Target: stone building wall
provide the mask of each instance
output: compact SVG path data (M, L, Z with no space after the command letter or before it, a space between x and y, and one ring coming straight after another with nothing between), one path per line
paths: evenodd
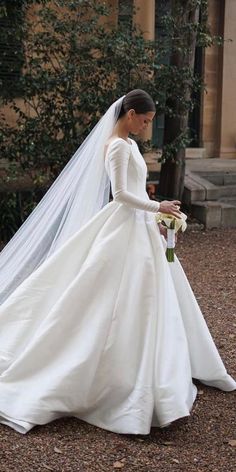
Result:
M203 61L203 72L206 89L201 98L200 129L199 157L204 155L204 157L236 158L236 63L235 59L236 55L236 0L209 0L209 20L213 34L222 34L226 40L223 49L216 46L207 49L204 54ZM153 39L155 35L155 5L158 0L134 0L134 5L138 9L132 21L140 26L146 38ZM10 124L15 122L15 114L6 106L3 110ZM106 1L116 9L119 7L119 0L108 0ZM110 18L110 24L116 26L117 20L115 13ZM150 139L152 131L150 127L143 137ZM17 103L23 106L22 102L19 98ZM194 155L198 156L198 152L195 148Z

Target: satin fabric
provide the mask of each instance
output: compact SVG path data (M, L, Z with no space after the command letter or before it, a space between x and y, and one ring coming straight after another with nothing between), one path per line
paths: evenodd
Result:
M24 434L36 425L41 425L63 416L74 416L100 427L117 433L148 434L152 425L162 427L179 418L189 415L197 394L197 389L192 379L199 379L202 383L227 391L236 390L236 383L226 370L177 256L174 263L168 263L165 254L165 243L159 232L154 213L113 200L104 207L18 287L0 308L0 422L7 425ZM149 200L145 189L147 170L146 165L135 143L131 140L127 174L127 190L148 204ZM110 155L108 150L105 163L108 174L111 170L109 166ZM116 175L112 175L112 187L117 189Z

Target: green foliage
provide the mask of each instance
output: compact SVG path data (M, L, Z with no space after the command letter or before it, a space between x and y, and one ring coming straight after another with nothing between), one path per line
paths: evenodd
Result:
M111 25L109 15L111 11L105 3L94 0L23 0L14 3L21 6L21 11L14 21L14 29L0 31L0 40L7 43L13 35L23 42L24 64L21 75L17 81L2 90L2 103L11 107L17 116L16 126L10 126L6 121L4 115L0 115L0 154L17 164L17 170L31 175L36 185L46 180L51 181L56 177L101 116L112 102L133 88L139 87L146 90L159 102L157 113L176 119L187 115L196 105L192 94L204 86L201 79L194 74L191 60L193 35L196 34L198 45L203 48L221 43L221 38L211 36L207 22L207 0L177 0L170 2L172 9L169 13L161 18L161 26L165 34L153 42L145 40L139 30L132 25L129 18L122 18L117 29ZM8 203L2 199L4 220L1 224L9 228L9 236L24 219L32 207L26 205L19 220L16 215L19 210L16 196L12 196ZM165 143L162 160L178 161L178 152L188 144L188 130L183 126L169 143ZM201 7L201 21L192 21L193 14L197 7ZM24 106L16 100L16 90L21 92L21 96ZM0 17L7 14L6 8L0 7ZM15 53L22 59L22 48Z
M0 152L10 160L17 160L24 171L49 168L53 178L57 175L104 112L113 101L134 87L142 87L156 95L154 84L149 81L154 57L154 47L143 39L141 34L134 27L131 32L124 24L117 29L107 26L109 10L104 4L93 0L76 0L68 2L63 0L52 3L38 1L37 17L32 16L29 5L36 2L22 1L25 21L18 25L21 34L24 38L25 58L25 67L19 82L25 107L20 106L7 92L3 101L11 106L17 117L17 128L11 127L1 117ZM145 65L145 75L143 70Z
M19 218L18 213L18 209L16 203L15 195L10 196L7 194L3 194L5 195L1 195L0 204L0 243L7 241L14 234L18 227L18 220Z
M177 136L171 143L164 144L162 151L162 157L158 161L163 163L163 164L168 161L177 165L179 165L180 162L177 157L178 153L181 149L185 149L188 145L190 143L191 139L189 135L189 130L187 129L186 131L179 134Z
M14 0L10 2L6 0L2 0L0 3L0 95L6 95L15 97L20 95L19 82L19 78L24 61L23 42L22 30L17 26L23 22L23 12L21 2Z
M201 48L202 54L205 48L215 45L221 46L224 43L221 37L212 35L208 23L208 0L175 0L170 2L171 6L168 15L163 15L159 21L163 32L162 37L158 39L157 50L157 60L154 65L156 86L161 92L159 111L163 112L165 116L165 122L174 129L172 132L165 129L165 135L167 139L163 146L162 157L158 160L165 164L167 161L179 163L179 158L178 153L189 145L192 139L187 125L188 121L188 115L199 105L197 97L197 92L204 90L205 85L202 76L197 74L194 68L194 63L195 47Z
M14 234L24 221L29 214L31 212L42 197L43 193L42 191L29 191L27 192L16 192L0 194L0 249L2 244L6 243Z
M16 128L8 126L3 117L0 121L1 128L0 139L0 152L10 160L17 160L24 171L46 168L50 170L52 177L56 176L110 104L118 97L135 87L141 87L150 92L159 103L158 113L173 116L191 111L196 104L191 97L202 85L200 80L189 66L189 55L191 47L191 33L197 31L198 43L204 48L217 40L210 35L207 23L207 0L175 0L173 10L161 18L161 25L165 34L154 43L144 40L138 29L128 27L125 21L119 24L119 28L109 28L109 15L111 11L105 3L92 0L75 0L71 1L59 0L52 2L45 0L22 0L18 23L14 29L14 34L20 38L24 38L25 67L21 76L17 82L17 86L22 92L25 107L20 106L13 98L16 85L12 87L11 92L7 89L3 102L10 104L18 118ZM190 22L185 11L190 12L199 5L202 9L202 21ZM178 54L183 56L182 66L176 66L165 59ZM190 90L190 97L186 99L186 90ZM12 36L13 32L10 27L8 34ZM19 50L17 54L21 57L23 51Z
M198 44L203 48L216 43L220 38L211 36L207 22L207 0L175 0L172 4L172 11L160 19L161 26L165 34L154 42L145 41L137 28L128 26L124 19L117 28L111 27L109 17L110 10L105 3L92 0L75 0L71 1L59 0L52 2L45 0L21 0L21 20L15 25L14 32L20 38L24 38L25 65L17 86L21 90L25 107L20 106L14 98L14 86L11 92L7 89L3 101L12 107L17 117L17 127L11 127L1 117L0 152L10 160L17 160L24 171L49 168L52 176L56 176L110 104L118 97L135 87L142 87L152 94L153 98L159 102L157 113L174 118L192 111L196 104L193 98L193 93L203 86L201 78L197 77L189 63L190 59L192 35L196 32ZM190 13L201 6L201 21L193 22ZM174 62L166 59L181 56L181 61ZM175 140L182 146L187 140ZM8 32L12 36L12 28Z

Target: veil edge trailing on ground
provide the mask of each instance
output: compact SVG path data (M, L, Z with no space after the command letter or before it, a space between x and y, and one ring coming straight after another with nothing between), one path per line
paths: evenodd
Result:
M104 147L111 134L119 114L124 96L112 104L75 153L42 199L0 254L0 304L4 302L20 283L39 267L44 260L52 254L61 246L105 205L109 202L110 181L105 169L104 160Z

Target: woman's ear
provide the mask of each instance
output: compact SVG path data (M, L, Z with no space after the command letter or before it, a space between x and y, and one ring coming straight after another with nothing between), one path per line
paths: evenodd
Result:
M127 114L129 118L133 118L135 114L135 110L134 109L130 109L127 113Z

